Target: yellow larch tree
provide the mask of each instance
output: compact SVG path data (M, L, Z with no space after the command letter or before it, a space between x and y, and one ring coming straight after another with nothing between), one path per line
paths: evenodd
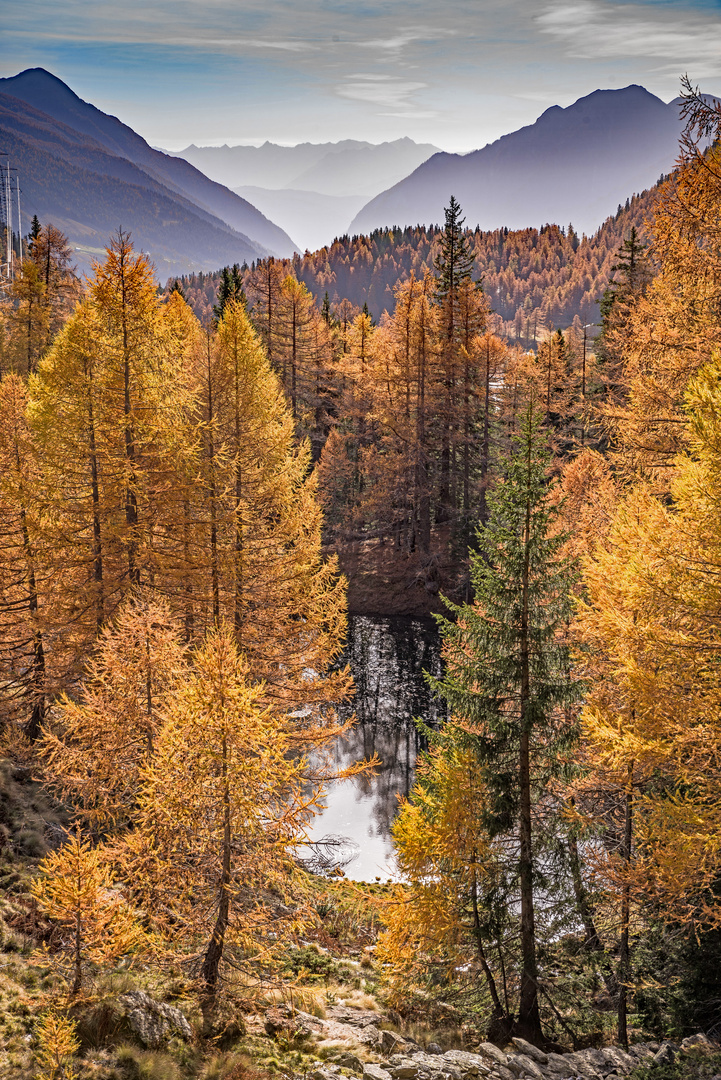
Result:
M200 980L211 993L216 989L222 959L232 945L237 960L249 966L265 962L277 943L298 930L303 917L282 901L291 894L294 873L290 850L301 841L318 792L305 784L305 759L294 752L294 722L264 703L263 685L255 683L229 624L220 624L195 651L190 674L171 693L152 760L146 766L136 830L126 839L125 858L139 898L183 949L197 950Z
M84 678L73 698L63 695L54 705L39 748L47 782L95 828L115 834L132 824L139 800L141 771L151 758L162 723L162 709L176 681L183 676L186 663L178 626L174 625L166 603L133 595L119 608L113 621L101 631L87 664Z
M46 857L40 864L40 876L31 884L31 892L43 912L61 927L60 953L68 965L65 972L71 997L77 995L82 988L89 964L105 966L139 949L145 941L145 936L136 919L135 915L114 886L106 852L94 846L78 832L69 835L64 845Z

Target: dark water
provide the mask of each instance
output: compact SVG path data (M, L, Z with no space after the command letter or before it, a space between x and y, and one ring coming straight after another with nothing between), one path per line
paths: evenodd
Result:
M361 881L394 876L390 828L398 806L398 796L407 795L413 782L415 761L423 742L412 720L418 716L434 727L445 715L445 705L432 697L423 676L424 669L438 676L441 671L439 635L433 620L403 617L351 616L348 641L343 661L350 664L356 686L356 696L346 714L356 713L358 723L335 751L335 764L340 767L377 754L382 763L371 780L361 777L332 785L326 796L324 811L315 819L311 835L316 841L326 836L347 838L346 855L354 857L344 865L347 876Z

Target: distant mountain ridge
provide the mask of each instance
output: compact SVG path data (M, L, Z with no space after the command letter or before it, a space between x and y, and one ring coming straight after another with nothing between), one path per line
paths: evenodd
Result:
M350 139L334 143L304 143L291 147L266 142L260 146L188 147L179 153L208 175L232 188L279 224L299 242L301 251L319 249L347 231L350 220L370 198L404 178L439 149L431 144L417 144L408 137L378 144Z
M551 223L572 223L578 231L590 234L631 194L646 189L675 164L682 125L678 99L668 105L637 84L618 90L598 90L565 108L553 105L534 123L466 155L439 152L415 169L413 173L371 200L352 220L349 232L367 234L375 228L443 222L443 209L452 193L460 203L469 226L490 229L504 227L515 229Z
M131 128L80 99L68 86L44 69L31 69L11 78L0 79L0 129L4 147L21 178L24 216L37 213L41 220L51 220L66 233L79 251L81 265L88 263L90 254L101 252L110 234L120 225L132 232L136 245L150 252L161 277L201 268L210 269L226 263L248 261L270 254L288 257L296 246L287 234L244 199L205 176L189 163L154 150Z
M283 146L268 141L260 146L243 146L199 147L192 144L177 154L207 174L230 188L249 187L302 190L335 196L374 195L400 180L439 150L433 144L418 144L409 138L403 138L378 144L349 139L334 143L302 143L295 146Z

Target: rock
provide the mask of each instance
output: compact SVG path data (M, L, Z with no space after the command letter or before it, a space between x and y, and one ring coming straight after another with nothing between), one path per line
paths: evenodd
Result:
M550 1052L547 1056L548 1060L545 1068L548 1073L555 1077L570 1077L575 1075L575 1071L571 1063L567 1059L565 1055Z
M536 1062L527 1054L508 1054L508 1067L520 1077L531 1077L537 1080L543 1080L544 1075L538 1063Z
M684 1038L680 1045L680 1049L685 1052L690 1049L698 1049L710 1052L714 1049L712 1044L705 1034L701 1033Z
M319 1066L310 1073L311 1080L337 1080L338 1075L337 1071L335 1071L329 1066Z
M386 1030L380 1030L380 1047L384 1054L391 1055L396 1051L403 1048L405 1044L404 1038L393 1032Z
M173 1036L192 1041L193 1032L188 1020L179 1009L157 1001L143 991L131 991L119 998L119 1002L126 1008L126 1017L131 1030L148 1049L156 1049Z
M571 1075L577 1075L590 1080L597 1080L602 1075L595 1066L590 1063L586 1056L587 1051L576 1051L576 1052L563 1055L572 1069Z
M415 1058L407 1058L394 1055L391 1060L390 1074L396 1080L414 1080L419 1074L420 1070L420 1066Z
M386 1070L377 1064L365 1064L363 1070L363 1080L391 1080L391 1074Z
M637 1059L619 1047L606 1047L601 1051L608 1066L608 1072L615 1071L624 1075L632 1070L637 1065Z
M678 1049L675 1045L669 1042L663 1042L660 1048L654 1055L653 1060L655 1064L663 1065L664 1064L672 1064L675 1060Z
M530 1058L535 1062L539 1064L546 1064L548 1061L548 1055L522 1038L518 1037L513 1037L511 1041L520 1054L524 1055Z
M485 1061L481 1055L455 1049L446 1052L443 1056L443 1060L458 1067L462 1073L472 1076L486 1076L490 1074L490 1069L489 1064Z
M504 1066L496 1064L493 1068L491 1076L493 1080L497 1077L501 1080L514 1080L514 1075L510 1069Z
M355 1027L364 1027L378 1024L382 1017L375 1011L354 1009L346 1006L339 1006L335 1005L327 1010L327 1015L329 1019Z
M266 1010L264 1027L268 1035L274 1037L282 1033L288 1037L297 1039L306 1038L312 1034L312 1026L303 1016L296 1013L287 1005L279 1005Z
M503 1067L507 1067L507 1054L494 1044L489 1042L483 1042L477 1048L477 1053L492 1062Z
M337 1064L341 1067L348 1069L353 1072L362 1075L364 1071L364 1063L357 1057L350 1053L344 1053L338 1060Z
M434 1055L442 1055L443 1051L439 1044L433 1042L428 1043L427 1052Z

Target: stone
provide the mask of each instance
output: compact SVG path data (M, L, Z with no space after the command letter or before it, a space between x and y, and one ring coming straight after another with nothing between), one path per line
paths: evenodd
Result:
M364 1064L359 1058L352 1054L345 1052L338 1060L337 1064L341 1067L362 1075L364 1071Z
M548 1055L522 1038L518 1037L513 1037L511 1041L519 1053L524 1055L530 1058L538 1064L546 1064L548 1061Z
M585 1056L585 1051L578 1051L564 1055L564 1056L573 1071L571 1075L577 1075L590 1080L598 1080L601 1074L596 1067L591 1064Z
M174 1036L188 1041L193 1039L193 1031L187 1019L179 1009L157 1001L142 991L130 991L119 998L119 1002L126 1008L126 1018L132 1031L147 1048L155 1050Z
M287 1005L279 1005L268 1009L265 1014L265 1032L272 1037L282 1034L292 1038L299 1039L306 1038L312 1034L313 1025L306 1020L303 1015L296 1013Z
M543 1080L544 1075L538 1063L536 1062L528 1055L519 1053L508 1055L508 1067L521 1077L530 1077L536 1080Z
M435 1042L428 1043L427 1052L434 1055L442 1055L443 1051L439 1044Z
M415 1057L406 1056L400 1053L395 1053L389 1058L387 1067L392 1076L397 1080L414 1080L422 1070L422 1067Z
M680 1045L680 1049L685 1052L690 1049L698 1049L710 1052L713 1050L713 1046L705 1034L701 1033L684 1038Z
M313 1070L310 1074L311 1080L337 1080L337 1074L328 1066L322 1066Z
M384 1054L390 1055L404 1047L405 1041L400 1035L388 1030L380 1030L380 1047Z
M548 1061L545 1070L555 1077L570 1077L575 1075L574 1069L571 1063L567 1059L565 1055L554 1053L547 1054Z
M672 1064L676 1058L677 1048L671 1042L664 1042L659 1049L654 1055L653 1060L655 1064L663 1065L664 1064Z
M486 1076L490 1074L490 1068L488 1063L484 1061L481 1055L455 1049L446 1052L443 1056L444 1060L458 1067L462 1073L472 1076Z
M483 1042L477 1048L477 1053L492 1062L507 1068L507 1056L504 1051L499 1048L494 1044L489 1042Z
M365 1064L363 1070L363 1076L364 1080L392 1080L390 1072L383 1068L377 1064Z
M637 1060L629 1053L618 1047L605 1047L602 1052L606 1061L609 1065L609 1071L614 1071L625 1074L631 1071L637 1065Z
M496 1078L499 1080L514 1080L514 1075L511 1070L504 1066L496 1063L493 1067L491 1075L492 1080Z

